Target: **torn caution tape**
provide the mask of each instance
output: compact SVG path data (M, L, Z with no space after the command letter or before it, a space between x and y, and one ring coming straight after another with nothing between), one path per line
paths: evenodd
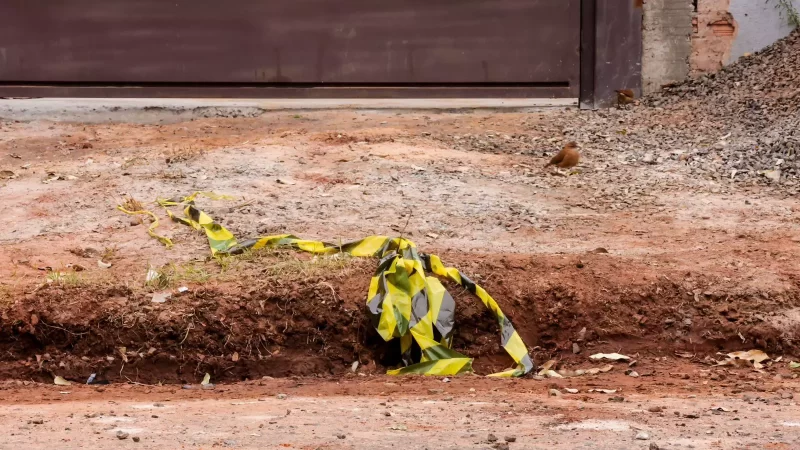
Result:
M444 278L460 285L480 299L498 321L502 345L517 364L515 368L490 375L497 377L516 377L525 375L534 369L534 364L523 341L497 303L486 291L456 269L445 266L437 256L418 252L414 243L406 239L381 236L372 236L353 242L337 244L301 239L292 235L265 236L240 242L225 228L195 206L194 201L199 194L213 199L226 198L212 193L199 192L183 198L158 201L172 219L206 233L212 253L216 256L235 255L245 251L266 248L288 247L316 254L346 253L355 257L375 257L381 260L371 281L367 298L367 307L373 326L385 341L399 339L405 367L387 372L393 375L403 374L454 375L472 371L472 359L451 349L454 328L455 302L437 277ZM173 206L183 206L184 217L176 215L168 209ZM157 235L151 226L150 234L166 245L172 245L168 239ZM419 361L412 360L415 347L419 348ZM123 212L132 213L120 207Z

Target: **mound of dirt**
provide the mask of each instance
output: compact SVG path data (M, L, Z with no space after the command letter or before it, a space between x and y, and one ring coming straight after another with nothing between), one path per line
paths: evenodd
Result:
M731 134L713 146L704 158L719 161L717 169L722 175L737 180L757 179L797 186L800 175L800 30L795 30L792 34L757 53L747 56L717 72L665 87L662 91L644 100L646 105L653 107L691 110L696 121L713 120L731 127Z

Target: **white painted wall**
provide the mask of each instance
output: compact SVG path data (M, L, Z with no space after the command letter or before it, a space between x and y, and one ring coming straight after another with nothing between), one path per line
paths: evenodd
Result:
M763 49L778 40L788 35L792 30L784 13L778 8L776 0L731 0L729 12L732 14L738 25L738 33L732 47L728 63L733 62L746 53L751 53ZM796 9L800 12L800 0L793 0Z

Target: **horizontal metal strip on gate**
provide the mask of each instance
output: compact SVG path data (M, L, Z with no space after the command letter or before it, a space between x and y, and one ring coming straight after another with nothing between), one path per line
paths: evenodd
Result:
M519 88L570 88L570 81L512 82L405 82L401 83L379 82L116 82L110 81L72 82L60 82L56 81L38 82L15 80L1 80L0 86L19 86L42 87L52 86L71 87L137 87L146 88L150 87L197 88L213 88L217 87L238 88L262 88L266 87L283 88L421 88Z

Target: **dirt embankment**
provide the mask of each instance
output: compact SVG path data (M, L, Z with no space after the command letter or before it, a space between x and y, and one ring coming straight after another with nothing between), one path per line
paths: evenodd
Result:
M287 255L281 252L242 262L236 274L189 286L189 292L176 293L164 304L152 303L153 290L120 283L47 283L19 292L2 311L0 378L51 380L55 374L81 382L94 372L99 380L151 383L194 383L208 371L217 382L294 375L334 375L346 372L357 359L365 371L380 372L398 363L397 349L384 343L374 332L364 312L364 300L375 261L356 259L319 267L319 260L304 257L294 273L267 271ZM717 280L684 273L664 273L630 262L623 266L608 254L537 257L517 255L470 254L444 253L445 260L470 274L496 298L540 363L552 357L583 359L588 352L618 350L656 355L687 349L700 355L713 355L716 351L759 347L775 354L797 354L800 322L784 312L800 310L800 290L796 279L793 289L777 293L728 291ZM476 371L486 373L508 367L511 362L500 347L497 326L480 302L455 286L449 287L457 302L455 349L475 358ZM584 355L572 355L576 343ZM207 262L210 271L217 263Z

